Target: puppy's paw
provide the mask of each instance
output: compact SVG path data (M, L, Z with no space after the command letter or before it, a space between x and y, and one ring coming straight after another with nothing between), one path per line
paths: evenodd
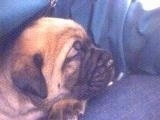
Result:
M57 102L57 103L53 105L50 111L49 116L49 120L78 120L78 118L80 114L84 114L85 108L85 104L84 100L83 102L78 100L72 99L64 99L66 100L61 100Z

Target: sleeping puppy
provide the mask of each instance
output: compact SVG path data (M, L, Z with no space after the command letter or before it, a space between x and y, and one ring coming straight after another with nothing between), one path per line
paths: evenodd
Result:
M77 120L79 115L84 113L86 102L91 98L95 96L105 89L107 85L111 80L114 73L113 61L110 53L96 47L88 37L84 29L80 25L76 23L71 20L67 20L55 18L40 18L25 29L22 33L17 39L7 53L5 57L0 56L1 65L0 68L0 120Z

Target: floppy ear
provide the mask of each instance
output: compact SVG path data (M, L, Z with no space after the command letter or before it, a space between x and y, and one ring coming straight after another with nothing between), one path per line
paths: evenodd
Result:
M23 93L29 95L33 95L42 98L46 98L47 96L47 89L45 81L45 79L42 73L41 68L43 64L43 60L41 55L40 54L36 54L33 56L17 55L15 56L17 57L13 56L17 59L12 61L11 70L11 79L13 80L13 84Z

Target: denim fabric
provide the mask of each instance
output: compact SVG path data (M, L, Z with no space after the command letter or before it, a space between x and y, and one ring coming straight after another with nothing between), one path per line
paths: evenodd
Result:
M90 22L90 17L92 14L92 7L95 1L96 0L58 0L57 4L53 12L53 16L55 17L66 18L72 19L79 23L80 24L88 31Z
M143 72L149 74L155 75L159 75L160 73L160 51L159 53L160 47L160 22L159 24L160 18L160 8L155 9L151 10L145 10L140 2L136 1L131 4L126 20L126 23L124 27L124 52L126 61L130 71L134 72L138 73L137 72L141 73Z
M66 1L62 0L58 0L58 1L55 8L53 12L53 16L63 18L70 18L71 16L70 17L71 13L71 7L73 3L73 0L64 0Z
M111 51L113 55L115 62L116 66L116 70L120 72L126 72L127 70L127 69L124 57L123 42L123 28L125 24L125 21L127 14L129 6L130 6L131 0L97 0L97 1L94 8L94 13L92 19L93 19L92 22L91 28L95 42L103 48Z
M28 20L28 19L32 18L35 14L48 5L49 2L46 0L1 0L0 3L0 38L5 35L6 35L13 30L17 28L22 24Z
M89 102L89 104L87 108L86 113L81 119L82 120L159 120L160 118L160 77L156 76L155 77L151 76L136 75L132 75L119 81L108 88L105 93L96 98Z

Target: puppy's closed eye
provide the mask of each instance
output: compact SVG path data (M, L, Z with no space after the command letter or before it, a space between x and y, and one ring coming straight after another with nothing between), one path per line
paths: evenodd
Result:
M62 70L65 81L65 85L67 88L71 88L76 82L77 77L78 79L80 68L82 56L82 43L79 41L75 41L72 46L72 47L69 51L62 67Z
M68 53L66 58L68 58L66 60L70 58L72 58L78 55L79 55L82 50L82 43L81 42L77 40L77 41L74 42L71 48Z

